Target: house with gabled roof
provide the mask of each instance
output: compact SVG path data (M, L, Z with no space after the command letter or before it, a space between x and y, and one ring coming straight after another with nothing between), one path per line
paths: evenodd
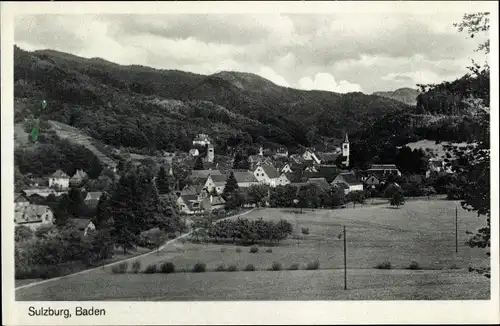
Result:
M96 226L95 225L90 219L77 218L73 218L69 221L74 224L77 229L81 232L84 237L89 235L92 232L96 230Z
M228 176L226 175L220 174L222 175L209 175L205 184L204 183L204 187L210 194L214 189L216 190L218 194L222 194L223 190L224 192L225 185L227 181Z
M22 225L34 230L38 229L41 225L52 225L54 221L54 215L52 211L49 206L43 205L36 205L31 204L20 207L14 211L14 222L16 226Z
M319 178L309 178L306 182L306 184L314 184L321 188L325 190L330 189L332 186L328 183L326 179L321 177Z
M22 192L20 193L15 193L14 200L15 209L21 208L22 207L27 206L31 203L30 202L27 196Z
M59 169L53 173L49 178L49 187L63 189L67 189L69 188L69 184L70 178L65 172Z
M332 182L331 185L338 184L342 184L342 183L348 186L347 191L346 189L346 194L352 191L363 191L363 183L358 180L355 174L351 171L352 172L343 172L338 175Z
M88 192L84 200L85 204L91 208L93 208L97 207L98 204L101 196L102 194L102 192Z
M82 185L82 184L88 177L87 173L80 169L77 169L77 170L74 175L70 178L69 182L70 186L75 187Z
M259 182L255 177L253 173L249 171L233 171L233 173L239 187L240 188L247 188L252 186L253 185L257 185L260 183Z
M390 175L395 176L399 176L403 175L401 173L395 164L372 164L372 166L365 172L368 174L373 174L380 178L384 179L390 176Z
M268 185L272 187L276 187L276 182L280 175L279 171L272 165L261 165L256 168L253 173L258 182L262 184Z
M198 195L182 195L177 198L177 202L176 202L179 212L185 214L191 215L201 211L202 210L201 206L201 202L198 197Z
M321 160L319 159L314 151L309 149L306 149L304 153L302 154L302 158L306 161L312 161L316 164L321 164Z

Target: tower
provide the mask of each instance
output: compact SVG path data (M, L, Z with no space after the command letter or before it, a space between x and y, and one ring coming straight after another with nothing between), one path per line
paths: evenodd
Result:
M344 163L346 167L349 166L349 150L350 152L349 146L349 142L347 133L345 133L345 136L344 141L342 144L342 155L344 159Z
M259 148L259 156L263 156L263 148L261 145Z
M206 158L207 162L212 163L214 160L214 148L213 144L208 144L207 147L207 154Z

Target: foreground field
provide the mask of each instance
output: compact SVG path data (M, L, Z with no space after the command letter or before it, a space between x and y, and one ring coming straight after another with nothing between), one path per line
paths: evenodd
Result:
M366 300L387 299L487 299L489 295L489 280L467 271L468 266L488 265L487 257L482 250L469 248L464 242L468 237L465 230L474 231L484 223L483 219L459 208L458 228L459 242L458 253L455 252L455 202L439 200L408 201L401 209L392 209L382 205L352 209L307 211L301 214L279 209L265 209L253 211L246 218L287 219L294 225L294 236L275 247L260 247L258 253L250 253L249 248L230 245L196 244L175 241L157 254L141 257L140 262L143 269L150 265L168 261L174 263L177 270L190 270L196 262L204 262L207 267L207 273L141 274L112 274L110 267L83 274L15 291L18 300L265 300L318 299L362 299ZM343 291L343 240L338 237L344 224L347 230L347 242L349 290ZM220 265L237 265L238 272L211 272ZM307 263L319 260L319 270L304 270ZM374 267L385 261L391 262L392 270L381 270ZM267 271L275 261L282 264L284 271ZM240 271L248 264L254 265L256 272ZM406 270L413 260L417 263L420 270ZM285 270L292 264L300 264L300 271ZM301 228L309 228L309 235L301 235Z

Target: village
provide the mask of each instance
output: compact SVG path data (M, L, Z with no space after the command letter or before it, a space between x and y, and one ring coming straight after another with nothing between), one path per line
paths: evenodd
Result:
M236 156L224 166L217 162L213 142L206 134L200 134L194 138L189 153L165 153L162 159L163 167L169 177L176 181L174 190L178 212L183 216L214 214L218 216L226 216L226 201L222 196L229 177L233 176L239 189L248 190L255 186L265 186L268 194L258 203L244 203L244 207L270 206L270 189L290 185L298 189L303 186L313 184L326 191L336 191L349 199L357 200L355 194L365 194L372 189L393 187L400 188L395 178L403 176L401 172L395 164L372 164L369 169L362 171L349 170L350 152L350 143L346 132L343 142L332 152L320 152L308 147L300 154L289 154L286 148L281 147L274 151L259 146L257 155L248 155L243 164L248 169L234 169ZM79 169L71 176L59 169L45 179L35 178L30 187L15 194L15 211L14 220L16 226L25 226L35 230L41 226L48 226L54 224L54 213L48 205L40 204L49 198L58 198L72 188L79 188L84 195L84 202L91 210L97 207L103 191L88 191L85 186L89 178L85 171ZM430 158L426 178L433 173L451 173L451 169L445 169L443 160ZM84 234L96 229L92 217L73 219ZM185 164L190 161L194 167L186 172L187 176L183 181L174 175L173 164ZM130 162L137 167L145 156L131 154ZM112 161L106 168L117 175L117 164ZM39 185L45 182L48 186Z

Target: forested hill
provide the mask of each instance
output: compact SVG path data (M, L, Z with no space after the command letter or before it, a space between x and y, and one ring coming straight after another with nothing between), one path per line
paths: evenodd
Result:
M380 92L374 92L373 95L381 96L384 97L394 99L407 104L410 105L415 106L417 103L417 96L418 96L420 92L418 90L410 88L401 88L394 91Z
M15 46L14 60L15 97L26 99L15 102L24 104L15 106L15 114L17 122L30 114L67 123L106 143L117 146L170 150L188 150L193 136L198 133L206 133L213 137L219 150L229 146L258 143L273 147L281 144L291 147L321 143L325 138L341 138L344 131L353 133L371 124L383 114L398 112L411 112L412 107L398 101L378 96L359 93L338 94L324 91L306 91L282 87L254 74L234 72L222 72L208 76L173 70L159 70L142 66L123 66L98 58L88 59L51 50L28 52ZM39 103L44 98L49 104L46 110L41 110Z

